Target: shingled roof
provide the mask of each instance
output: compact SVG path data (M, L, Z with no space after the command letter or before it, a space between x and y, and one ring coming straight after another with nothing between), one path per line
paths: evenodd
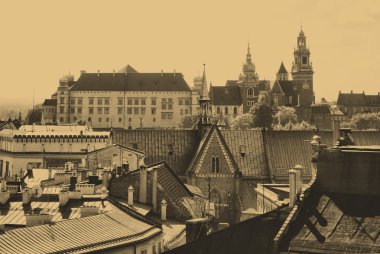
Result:
M190 91L190 88L184 79L182 73L133 73L82 73L79 78L71 89L71 91Z
M278 72L280 74L287 74L288 73L282 61Z
M45 99L45 100L42 105L45 106L57 106L57 99Z
M337 102L338 105L350 105L361 106L365 106L367 103L366 99L366 95L363 93L339 93L338 99Z
M237 86L212 86L210 89L210 98L213 105L235 105L239 106L242 104L242 100L240 90L241 89Z

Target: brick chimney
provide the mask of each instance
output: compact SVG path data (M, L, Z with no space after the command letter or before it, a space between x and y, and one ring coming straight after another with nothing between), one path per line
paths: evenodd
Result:
M290 189L289 194L289 207L292 208L293 208L296 202L297 198L297 184L296 186L297 171L294 169L290 169L289 172L289 185Z
M80 206L80 211L82 219L84 217L85 217L97 215L99 212L99 207L93 206Z
M69 199L69 192L66 190L61 190L59 193L59 206L62 207L66 205L68 203Z
M109 188L109 171L107 170L103 170L102 182L103 186L107 189Z
M139 202L144 203L148 202L147 201L147 170L145 165L141 165L140 170L140 175L139 192Z
M166 221L167 213L167 202L163 199L161 202L161 219L162 221Z
M152 199L153 211L156 212L158 211L158 179L157 168L153 168L152 171Z
M303 166L299 165L297 165L292 169L296 170L296 193L297 195L301 194L302 190L302 183L303 185L302 174Z
M133 206L133 205L134 199L133 201L134 193L134 188L131 186L129 186L128 191L128 205Z
M22 199L23 205L27 205L29 204L31 200L31 196L30 192L28 188L26 188L22 193Z

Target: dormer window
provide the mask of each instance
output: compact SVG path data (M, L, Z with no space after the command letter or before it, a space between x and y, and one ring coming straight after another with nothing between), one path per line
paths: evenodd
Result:
M242 157L245 157L246 151L246 146L244 145L240 145L240 153Z
M174 151L173 144L168 144L167 149L168 147L168 155L173 155L174 153Z

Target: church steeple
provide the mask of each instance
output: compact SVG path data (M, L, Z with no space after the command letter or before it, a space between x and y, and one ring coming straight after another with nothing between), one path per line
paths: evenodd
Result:
M277 80L288 80L288 73L283 63L282 61L278 72L276 76Z
M205 63L204 65L203 76L202 85L201 89L199 102L200 104L200 111L201 109L200 115L200 119L199 124L206 125L210 124L209 119L209 103L210 101L208 93L208 87L206 78Z
M246 60L243 66L241 75L239 77L239 82L243 84L244 85L257 85L259 81L259 78L256 72L254 63L252 61L252 57L251 53L250 44L248 43L247 53L246 56Z

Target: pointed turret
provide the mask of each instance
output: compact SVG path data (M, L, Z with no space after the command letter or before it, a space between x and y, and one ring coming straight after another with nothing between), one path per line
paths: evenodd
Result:
M206 78L205 65L204 66L203 77L202 84L199 101L201 113L200 111L200 117L199 124L202 125L208 125L209 123L209 116L208 112L209 108L209 103L210 101L208 93L208 87Z
M288 80L288 73L282 61L278 72L276 76L277 78L277 80Z
M239 77L239 82L243 84L244 85L258 85L259 79L259 78L256 72L254 63L252 61L252 57L251 52L250 45L248 42L248 46L247 51L245 64L243 65L242 72Z

